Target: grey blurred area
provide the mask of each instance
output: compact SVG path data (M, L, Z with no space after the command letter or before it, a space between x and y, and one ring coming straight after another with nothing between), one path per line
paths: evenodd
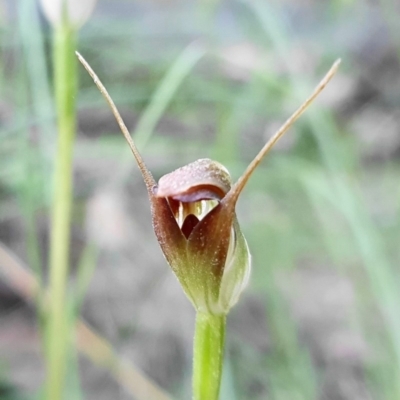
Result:
M238 216L253 254L253 276L247 290L229 316L225 371L221 400L301 399L348 400L388 399L392 389L390 347L385 347L384 322L365 264L371 244L377 243L393 267L393 280L398 278L400 122L400 77L399 6L390 2L289 0L265 2L257 1L99 0L95 12L79 34L78 48L106 84L131 132L135 129L164 76L184 49L195 41L208 51L182 82L148 140L137 144L155 178L198 158L212 157L228 166L235 180L269 137L311 91L335 59L342 58L341 69L318 100L309 122L303 118L274 149L273 154L253 177L238 206ZM87 246L95 246L95 264L82 309L82 317L122 355L177 398L190 399L191 353L195 313L164 259L153 232L145 186L109 109L83 68L79 67L78 123L74 167L74 207L71 234L71 283L75 278ZM41 267L46 277L48 249L51 166L55 141L54 112L50 105L45 118L35 109L34 84L40 78L49 84L43 96L51 96L51 30L37 4L31 4L40 30L28 35L35 25L24 12L29 1L0 1L0 241L28 265L32 263L31 243L35 243L43 261ZM41 389L45 378L38 316L34 308L0 278L0 399L31 399ZM114 380L110 372L79 356L79 378L83 399L132 399L131 394ZM330 191L330 179L348 181L368 216L354 220L334 203L340 203L336 190ZM43 46L45 71L35 69L35 45ZM31 155L32 168L26 166L26 143L35 150ZM26 209L34 210L34 228L28 226ZM370 223L374 234L362 239ZM352 221L360 221L353 235ZM374 242L375 232L385 239ZM383 386L388 394L377 394ZM320 116L323 122L312 125Z

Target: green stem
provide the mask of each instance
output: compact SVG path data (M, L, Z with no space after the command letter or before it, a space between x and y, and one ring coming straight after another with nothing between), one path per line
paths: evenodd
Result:
M73 147L75 132L76 65L75 56L75 31L65 21L55 28L54 37L54 79L58 124L58 146L55 165L54 186L54 194L52 210L51 242L50 255L50 294L51 300L48 311L48 321L46 341L47 361L47 379L46 392L47 400L61 400L64 390L68 350L71 334L67 303L67 288L69 264L70 230L72 199L72 165Z
M225 337L226 315L215 315L198 312L196 316L196 322L194 342L193 371L193 400L218 400L222 371Z

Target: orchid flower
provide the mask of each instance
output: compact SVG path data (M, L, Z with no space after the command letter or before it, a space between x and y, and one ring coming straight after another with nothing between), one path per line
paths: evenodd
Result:
M78 52L79 59L91 76L110 106L117 121L129 145L144 179L150 202L153 225L157 239L167 261L197 312L194 351L194 372L193 387L195 400L213 400L218 398L221 372L226 315L238 299L249 279L250 269L250 253L245 239L240 229L235 210L236 203L249 178L265 156L274 145L300 116L323 89L336 73L340 60L336 61L311 95L283 125L265 145L249 165L241 177L233 185L227 169L217 162L209 159L200 159L178 169L162 177L157 183L146 166L109 94L92 69Z
M145 182L150 202L154 231L166 259L179 281L185 293L198 311L214 314L226 314L237 301L249 278L250 268L250 253L245 239L241 231L236 217L235 208L238 198L250 176L266 154L322 90L337 70L339 60L335 63L313 93L261 150L236 183L232 185L229 173L223 165L209 159L200 159L162 177L157 183L146 166L112 100L96 75L81 55L77 53L79 60L86 68L109 103L136 160Z

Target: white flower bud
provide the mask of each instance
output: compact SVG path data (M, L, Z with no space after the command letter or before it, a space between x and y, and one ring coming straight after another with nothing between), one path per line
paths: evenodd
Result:
M62 20L64 7L65 9L67 20L74 28L79 28L87 21L91 14L98 0L41 0L42 7L45 15L53 26L56 26L60 24Z

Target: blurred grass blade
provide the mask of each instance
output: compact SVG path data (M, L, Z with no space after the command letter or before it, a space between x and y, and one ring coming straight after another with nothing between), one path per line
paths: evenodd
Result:
M82 305L88 288L92 278L95 271L98 252L97 248L93 243L88 243L82 252L77 270L76 282L74 286L74 294L71 299L74 313L78 317L80 309Z
M54 123L52 121L54 115L53 98L51 94L49 79L49 72L47 67L45 50L44 37L40 24L39 13L34 0L26 0L22 2L18 2L19 12L19 30L24 53L24 60L26 64L26 72L28 76L30 92L35 122L40 131L40 136L39 145L41 150L42 164L42 172L45 176L44 181L48 181L51 176L51 170L49 166L52 162L52 157L56 139Z
M136 147L142 152L154 132L156 126L169 105L172 99L182 82L198 62L206 53L206 49L200 42L196 41L187 46L178 57L166 73L140 118L136 126L132 135L135 141ZM129 168L124 167L114 175L114 182L125 181L130 175L133 164L129 162Z
M46 383L46 400L61 400L62 396L66 389L65 383L67 360L69 349L72 326L68 324L67 313L67 292L70 264L70 240L71 220L73 201L73 151L75 142L76 128L77 69L74 54L77 42L77 33L65 18L61 24L55 27L52 37L53 41L53 78L58 130L57 147L53 171L53 194L51 210L50 246L49 257L49 279L48 288L52 300L48 305L46 316L46 333L45 337L47 374Z
M18 4L18 35L22 44L21 61L21 74L26 82L23 86L25 93L21 97L21 91L17 91L20 95L20 102L32 100L33 119L29 105L18 105L19 113L24 114L23 120L26 120L25 133L23 140L24 154L21 158L21 164L24 164L25 172L23 180L24 191L21 197L21 206L24 216L26 227L29 263L40 282L42 273L41 268L43 264L36 231L36 213L41 206L49 200L46 191L46 187L43 183L48 181L50 177L50 152L45 150L55 141L51 137L52 130L49 120L53 113L48 77L48 71L45 60L44 43L37 7L33 0L27 0ZM32 145L32 133L36 128L39 133L34 145Z
M114 376L121 385L122 385L139 400L147 400L151 399L158 400L171 400L171 398L166 394L154 383L150 382L148 378L138 369L131 363L117 356L111 346L106 340L96 333L81 320L77 323L78 337L78 347L81 353L85 354L89 358L96 364L108 369Z
M332 200L348 221L359 252L363 260L363 265L369 277L370 286L383 317L389 334L397 361L397 368L400 373L400 320L399 316L400 298L399 286L391 267L390 262L384 251L383 239L374 225L355 192L350 181L346 180L343 174L343 160L339 140L339 132L333 119L329 114L318 108L314 108L307 115L308 121L320 150L323 161L331 174L330 196L335 195ZM288 55L287 49L289 41L288 29L283 24L279 18L273 18L274 14L271 6L261 1L256 0L246 3L259 21L275 49L281 57L290 73L289 78L296 97L301 96L304 88L304 78L293 73L291 61Z
M363 264L369 276L372 290L379 305L392 338L399 369L400 363L400 320L398 310L400 303L398 287L397 281L384 251L383 240L378 231L370 219L361 200L357 197L355 193L347 189L351 186L343 176L339 179L336 179L333 186L331 181L326 182L326 178L316 180L309 179L304 181L306 187L312 198L318 195L323 197L330 202L333 207L340 211L341 214L345 216L349 225L363 260ZM332 186L340 189L339 193L343 196L340 201L331 197ZM330 183L329 187L324 186L329 184Z
M137 147L141 149L146 145L158 122L168 106L181 83L197 63L205 54L205 49L200 43L196 41L185 48L167 72L153 95L151 100L138 122L133 134Z
M106 340L96 333L82 320L78 320L76 325L77 347L81 353L85 354L94 363L109 369L114 378L137 400L171 400L171 397L167 394L127 360L123 359L115 353L111 346ZM17 293L30 303L33 303L39 288L38 282L26 266L6 247L0 243L0 278ZM48 297L47 302L51 301Z

